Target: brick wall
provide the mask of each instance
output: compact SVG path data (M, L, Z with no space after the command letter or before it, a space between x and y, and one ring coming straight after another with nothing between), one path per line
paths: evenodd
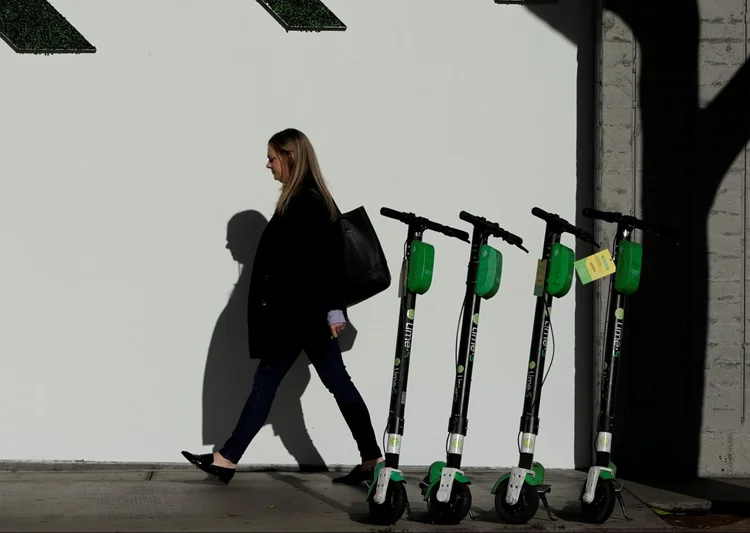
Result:
M684 119L690 131L675 152L674 166L660 162L655 172L686 174L684 187L679 176L663 180L674 191L674 201L686 208L671 206L672 220L686 230L691 239L680 256L688 265L683 291L702 291L700 282L706 275L700 268L689 266L696 261L695 242L703 227L695 221L702 216L696 206L707 205L708 309L690 307L689 297L671 299L665 290L662 302L652 290L648 305L662 307L665 313L684 313L687 330L695 336L682 338L677 328L669 333L676 336L671 345L659 337L660 329L641 322L634 326L632 350L654 345L654 354L638 354L639 362L623 369L624 389L617 404L622 422L617 429L630 435L620 438L620 457L634 471L672 460L669 455L696 444L695 469L699 475L750 476L750 424L745 413L748 409L748 362L742 352L748 341L747 323L750 318L750 301L747 270L750 253L746 244L748 146L744 147L727 170L721 170L714 202L708 204L705 184L720 166L723 148L732 144L724 137L742 132L711 130L697 109L695 115ZM639 34L639 25L649 19L640 3L635 10L632 2L621 2L614 12L603 9L598 40L598 122L595 194L597 208L643 215L643 98L639 90L642 79L642 43L636 44L633 27L641 40L650 39L648 46L655 46L653 36ZM717 96L748 57L747 0L699 0L700 25L697 68L698 100L701 110ZM664 59L662 83L683 83L696 77L685 69L689 58L684 53L691 38L680 28L674 30L674 63ZM695 432L679 433L684 423L679 407L699 400L700 388L691 381L703 363L702 405ZM594 324L595 353L600 354L603 337L607 284L595 286ZM615 227L596 225L595 229L601 243L611 243ZM659 366L659 356L672 350L685 352L684 363L679 354L669 353L669 365ZM644 268L655 268L649 261L653 244L644 250ZM670 52L652 53L650 68ZM664 12L653 15L655 24L667 24ZM684 88L674 97L689 100L689 91ZM658 403L651 411L643 395ZM668 442L674 438L699 441L695 443ZM653 387L668 388L661 396L653 393ZM682 471L692 468L688 459L680 464ZM688 16L674 21L684 28ZM748 118L746 105L736 111ZM658 457L661 450L672 450L667 457ZM649 372L660 373L659 377L643 377ZM700 324L708 322L704 338ZM595 363L595 377L600 369L599 359ZM669 191L660 196L669 202ZM674 29L661 25L665 33Z
M709 321L700 464L700 474L706 475L750 476L750 424L747 419L747 372L743 372L743 358L747 370L747 361L742 352L747 342L747 311L750 301L746 283L743 292L743 277L747 280L747 264L750 257L746 243L748 230L746 221L747 203L747 146L734 160L726 173L716 196L708 221L710 270ZM747 58L747 0L701 0L701 37L699 53L699 95L701 107L707 106L726 86Z

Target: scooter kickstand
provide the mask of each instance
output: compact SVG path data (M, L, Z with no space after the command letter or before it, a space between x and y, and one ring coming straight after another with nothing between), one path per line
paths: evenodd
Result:
M615 491L616 496L624 516L627 521L631 521L633 519L629 517L628 516L625 507L624 500L622 496L622 485L620 485L618 490L617 488Z
M546 494L551 491L551 486L539 486L538 493L540 498L551 521L557 521L557 519L553 517L552 513L547 500Z
M470 508L469 511L469 516L471 520L476 520L476 518L472 510Z
M406 507L408 518L408 520L413 521L414 519L414 517L411 510L410 503L408 498L407 496L406 503Z

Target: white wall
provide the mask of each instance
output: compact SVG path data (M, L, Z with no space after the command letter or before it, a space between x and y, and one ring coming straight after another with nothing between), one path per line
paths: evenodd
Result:
M347 32L287 33L254 1L55 0L53 4L99 49L93 56L21 56L1 45L0 215L3 249L0 316L0 356L2 360L0 460L181 461L180 449L211 451L202 436L204 375L209 344L237 363L225 373L250 385L252 367L240 346L226 348L242 336L225 324L213 332L237 277L237 265L224 248L227 221L237 212L255 208L269 219L278 188L264 167L267 138L284 127L299 127L311 137L341 209L367 206L397 278L406 227L379 215L380 206L414 211L446 224L469 229L457 216L462 208L493 219L525 239L530 255L496 242L506 259L499 296L483 304L464 464L494 466L514 464L534 304L532 291L544 224L529 213L534 204L575 220L576 50L569 42L521 7L478 1L326 0L329 6L348 26ZM427 234L438 255L433 289L418 302L402 464L426 464L443 457L453 383L455 330L464 287L468 245L439 235ZM398 307L395 282L390 290L350 311L359 335L345 362L370 408L379 437L386 423ZM555 361L543 395L537 456L547 467L573 467L574 294L554 304ZM305 423L315 446L328 464L358 462L358 453L333 400L314 373L302 396ZM267 425L250 447L242 463L294 464L292 457Z

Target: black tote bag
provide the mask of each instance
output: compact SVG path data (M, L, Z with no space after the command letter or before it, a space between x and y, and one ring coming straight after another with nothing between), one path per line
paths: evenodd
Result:
M376 295L386 290L391 285L391 277L386 258L376 232L363 205L342 215L336 205L339 216L338 224L342 236L344 261L344 279L345 299L347 307L351 307Z

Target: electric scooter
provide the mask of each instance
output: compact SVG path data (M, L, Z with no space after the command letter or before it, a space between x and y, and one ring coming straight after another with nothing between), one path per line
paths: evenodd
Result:
M522 238L503 229L498 224L461 210L459 218L474 225L466 281L466 289L460 319L461 326L460 347L456 354L456 366L451 415L448 424L448 438L446 442L447 460L434 462L419 485L428 507L428 512L434 522L444 524L459 524L470 511L472 499L469 480L461 468L461 462L465 438L467 433L470 390L477 337L481 299L489 300L497 293L500 285L503 259L501 252L487 244L490 236L498 237L528 253L522 244Z
M423 241L424 230L431 230L470 243L467 232L440 224L411 213L405 213L384 207L380 211L382 216L398 220L408 226L399 285L399 295L401 302L397 334L389 412L384 445L386 459L375 466L373 478L368 484L366 499L368 503L370 520L379 525L389 525L397 522L408 508L409 519L413 518L407 497L404 477L399 468L400 453L403 435L409 365L413 342L415 311L417 295L424 295L429 289L432 282L435 252L433 245Z
M574 251L560 242L562 234L566 232L585 242L596 245L594 237L584 230L573 225L557 215L548 213L535 206L530 213L546 222L543 251L538 266L534 293L537 297L525 387L525 394L519 434L521 441L518 445L519 457L518 465L497 480L491 491L495 498L495 510L504 521L511 524L527 523L536 513L541 498L550 519L554 521L545 495L552 489L544 483L544 466L534 460L534 450L539 428L539 413L542 388L547 376L542 378L547 354L548 334L552 333L553 348L552 355L554 359L554 336L550 315L553 299L565 297L572 285L574 270Z
M678 244L677 232L670 228L661 227L618 212L605 212L585 207L581 215L618 225L611 254L616 266L614 275L610 279L603 364L601 375L600 402L595 443L596 459L590 469L580 497L582 515L586 521L599 524L604 523L613 513L616 498L619 503L624 517L629 520L621 493L623 484L616 482L616 466L611 462L612 440L614 430L616 389L623 334L626 298L635 293L639 286L642 260L642 246L632 240L633 230L637 229L666 237Z

